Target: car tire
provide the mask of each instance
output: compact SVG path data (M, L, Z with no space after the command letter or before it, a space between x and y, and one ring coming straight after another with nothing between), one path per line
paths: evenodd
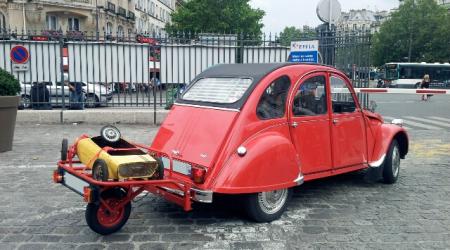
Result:
M89 94L91 95L87 95L85 99L85 104L86 108L94 108L98 106L99 102L99 98L94 94Z
M127 221L130 215L131 211L131 202L126 203L123 207L118 209L117 211L109 211L106 207L101 201L96 203L89 203L86 208L85 214L85 218L88 225L93 231L99 234L103 235L107 235L116 232L122 228ZM113 208L117 206L126 195L125 190L118 188L114 188L105 191L100 194L101 198L108 206Z
M28 109L31 108L31 97L27 95L22 95L21 98L20 104L24 109Z
M67 160L68 146L68 139L64 138L62 141L61 148L61 159L62 161L66 161Z
M121 135L120 130L116 127L111 125L107 125L103 127L102 128L100 132L100 136L106 141L110 143L114 143L119 141L121 137Z
M270 222L274 220L279 219L284 212L287 206L287 204L292 194L292 189L281 189L277 190L268 192L263 192L246 195L244 198L244 205L248 216L253 220L257 222Z
M387 184L391 184L395 183L398 179L400 170L400 153L399 146L398 142L394 139L391 143L391 144L387 153L383 166L383 182Z
M95 180L102 181L108 181L109 177L109 173L107 165L105 161L101 159L97 159L94 163L92 169L92 176Z

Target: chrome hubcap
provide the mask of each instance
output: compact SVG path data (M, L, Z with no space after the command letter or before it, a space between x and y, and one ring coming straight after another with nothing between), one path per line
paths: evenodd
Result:
M392 155L392 172L394 177L397 177L398 173L399 175L400 160L400 156L398 146L394 147Z
M282 190L277 190L268 192L264 192L258 193L258 201L261 208L266 214L273 214L277 212L283 207L287 200L288 194L288 190L286 189L280 189Z

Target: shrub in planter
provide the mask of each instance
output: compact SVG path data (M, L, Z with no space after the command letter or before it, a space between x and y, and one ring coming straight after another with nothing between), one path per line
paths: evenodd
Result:
M19 96L17 96L20 92L21 89L19 81L12 75L8 72L2 69L0 69L0 131L0 152L8 151L12 149L12 145L13 137L18 105L19 105Z
M19 81L12 75L8 72L0 68L0 96L15 96L20 93L21 88L20 85Z

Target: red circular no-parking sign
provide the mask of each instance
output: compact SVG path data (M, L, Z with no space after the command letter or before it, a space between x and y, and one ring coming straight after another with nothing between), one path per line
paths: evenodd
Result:
M10 53L10 57L13 62L18 64L22 64L26 63L29 59L29 53L27 49L23 46L17 45L12 48Z

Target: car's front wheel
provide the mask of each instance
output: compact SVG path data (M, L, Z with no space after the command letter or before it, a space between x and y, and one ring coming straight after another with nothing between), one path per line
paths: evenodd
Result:
M107 235L115 232L121 229L127 221L130 215L131 209L131 203L129 202L121 207L116 207L121 203L122 199L126 197L126 192L122 189L118 188L114 188L105 191L101 193L101 197L104 202L94 203L89 203L86 208L85 216L88 226L94 231L98 233L103 235ZM108 207L114 209L112 211L107 208ZM104 203L106 203L106 207Z
M252 194L247 195L245 198L245 207L246 211L250 218L258 222L269 222L280 218L287 206L287 203L290 198L292 193L292 189L281 189L267 192L263 192Z
M398 142L394 139L391 143L383 165L383 182L388 184L392 184L396 182L398 180L400 169L400 153L399 146Z

